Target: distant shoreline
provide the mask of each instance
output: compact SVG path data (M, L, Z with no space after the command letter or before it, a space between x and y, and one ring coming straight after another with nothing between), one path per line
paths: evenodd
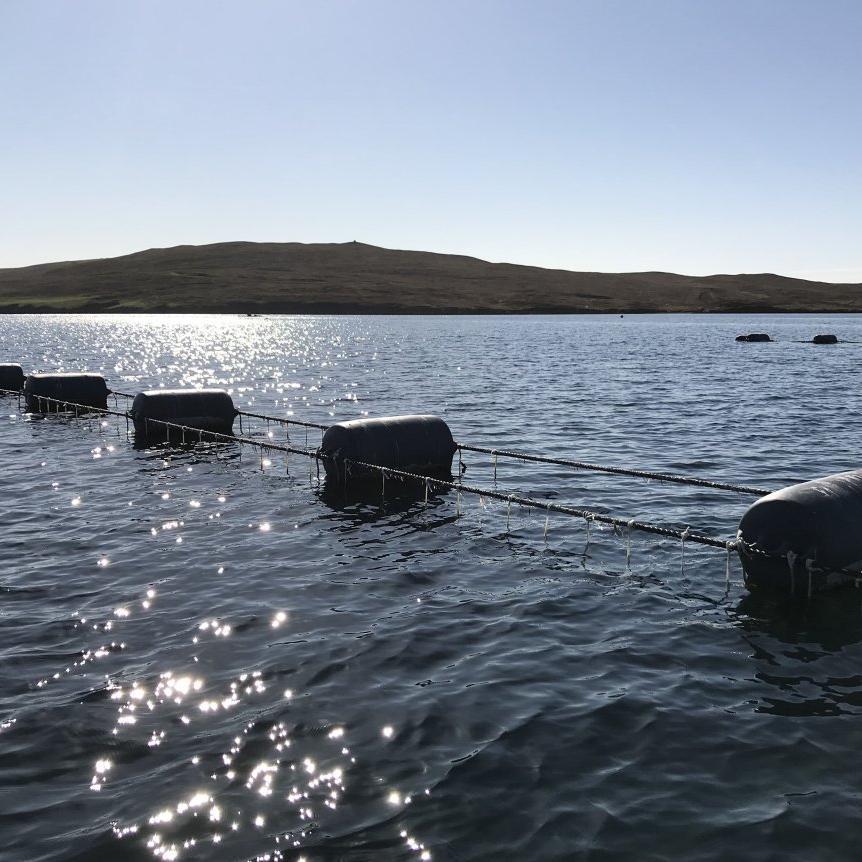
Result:
M691 315L728 316L751 315L862 315L862 309L857 311L826 309L814 310L759 309L685 310L639 309L634 311L546 310L505 311L483 310L470 311L426 310L370 310L366 309L346 310L317 310L302 308L287 310L253 310L213 309L201 308L194 310L182 308L127 308L121 309L80 307L76 308L26 307L22 308L0 307L0 317L16 315L67 315L80 314L105 315L151 315L155 316L186 315L191 316L201 314L241 317L292 316L320 316L343 317L367 316L499 317L536 316L615 316L620 317L658 315L674 316Z
M617 273L576 272L485 261L465 256L385 249L360 243L324 244L236 242L149 250L115 258L54 263L0 270L0 313L82 313L175 314L446 315L677 314L825 314L862 312L862 285L815 282L767 273L688 276L665 272Z

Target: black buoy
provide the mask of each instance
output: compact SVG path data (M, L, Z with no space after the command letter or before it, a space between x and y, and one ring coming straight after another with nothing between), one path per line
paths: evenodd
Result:
M346 477L364 479L379 477L381 471L360 467L358 461L418 474L442 477L451 474L452 459L456 448L450 429L442 419L429 415L409 415L341 422L330 426L324 434L320 450L322 455L327 477L332 480L344 481Z
M27 376L24 385L26 408L29 412L68 412L75 409L75 405L106 410L109 391L106 383L102 375L87 373L35 373Z
M735 340L738 342L771 342L772 340L768 334L764 333L751 333L749 334L741 335L737 336Z
M138 441L157 440L181 440L185 435L181 428L173 428L162 423L168 422L200 431L226 435L231 435L236 410L231 397L226 391L218 389L184 390L158 390L142 391L135 396L130 413L134 423L135 434ZM187 441L193 442L194 435Z
M10 390L16 392L22 391L24 386L25 376L22 367L16 364L0 364L0 389Z
M832 334L819 334L815 335L811 343L816 344L837 344L839 340L836 335Z
M862 469L833 475L784 488L759 499L745 513L739 527L739 551L743 566L746 586L750 589L771 589L794 595L803 595L855 581L854 575L836 571L840 569L861 570L862 563Z

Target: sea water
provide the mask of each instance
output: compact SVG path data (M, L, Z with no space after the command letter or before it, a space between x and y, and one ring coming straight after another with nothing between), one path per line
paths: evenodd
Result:
M483 497L417 493L341 497L328 493L310 460L229 447L135 449L122 419L26 416L14 398L0 400L2 539L0 582L0 855L3 860L366 860L855 859L860 783L857 761L862 707L862 593L822 598L796 609L746 595L735 560L728 588L723 552L640 534L628 536L559 515L533 512ZM773 487L860 466L856 403L862 380L862 343L818 347L802 343L821 331L862 342L862 321L857 316L259 317L74 316L0 317L1 358L34 370L97 370L121 393L162 386L224 386L242 409L321 422L414 412L443 415L458 441ZM731 538L750 497L500 459L496 489ZM254 422L246 433L313 449L320 432ZM465 482L494 488L493 460L467 453ZM770 331L774 344L736 344L735 335Z

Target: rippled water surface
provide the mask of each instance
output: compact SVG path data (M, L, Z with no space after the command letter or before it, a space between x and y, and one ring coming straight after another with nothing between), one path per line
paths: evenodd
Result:
M3 398L0 432L3 543L0 577L0 858L11 860L277 860L856 859L862 738L862 607L854 591L792 609L746 596L735 560L727 590L725 554L643 535L627 537L554 514L519 511L487 499L449 495L340 500L325 493L310 461L260 457L253 449L134 449L123 421L31 417ZM858 392L862 383L862 343L820 347L797 343L823 331L862 342L862 318L692 316L484 318L174 317L0 317L1 358L34 370L98 370L120 392L160 386L223 386L245 409L320 421L412 412L438 412L462 441L773 486L859 466ZM500 461L498 488L729 537L750 500L741 496ZM470 482L493 486L493 467L485 456L464 457ZM733 335L768 330L778 344L736 344ZM258 422L246 432L283 439L284 429Z

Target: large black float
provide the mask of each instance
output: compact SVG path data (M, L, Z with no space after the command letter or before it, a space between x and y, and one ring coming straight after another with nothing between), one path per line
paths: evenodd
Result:
M856 470L793 485L762 497L749 508L740 522L738 548L743 565L746 586L753 590L773 590L795 595L804 595L854 582L862 573L862 470Z
M106 410L109 391L105 380L101 375L88 373L35 373L27 376L23 387L27 411L40 413L73 411L81 407L88 407Z
M765 342L771 342L772 340L770 336L766 333L750 333L737 336L735 340L738 342L752 342L756 343Z
M324 434L320 449L327 476L331 480L344 481L348 476L352 479L378 478L381 472L361 465L368 464L413 473L440 477L451 474L452 461L456 448L450 429L442 419L431 415L409 415L339 422L329 427Z
M25 379L25 375L21 366L17 364L4 363L0 365L0 389L10 390L15 392L19 392L23 390Z
M150 440L180 440L187 437L188 442L206 438L206 433L195 435L193 431L206 432L230 436L236 411L231 397L226 391L218 389L184 390L158 390L142 391L135 396L130 413L133 420L136 438L140 442Z

